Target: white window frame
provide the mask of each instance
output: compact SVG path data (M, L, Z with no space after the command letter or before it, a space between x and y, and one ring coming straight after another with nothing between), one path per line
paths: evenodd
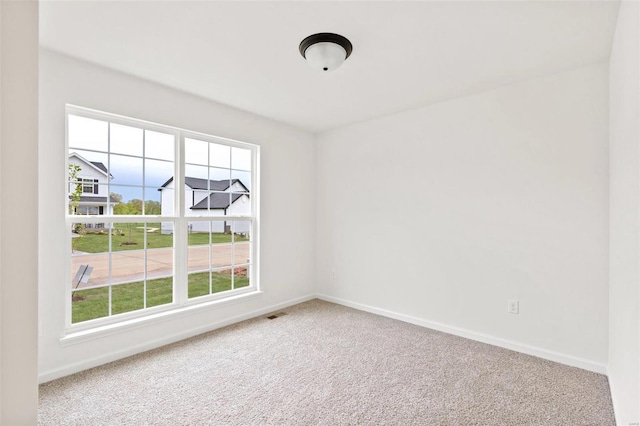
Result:
M65 335L92 330L147 317L151 320L158 314L162 314L162 319L173 310L177 313L196 306L213 306L215 301L232 300L241 295L260 292L259 271L259 200L260 194L259 177L260 149L258 145L161 124L146 121L105 112L67 104L65 114L65 175L66 199L69 199L70 187L66 173L68 169L69 135L69 114L173 135L177 143L174 146L174 215L116 215L82 216L69 214L69 208L65 204L65 222L68 230L75 222L90 223L109 223L173 222L174 273L173 298L172 303L94 319L72 324L71 275L71 243L67 245L69 253L66 257L65 300ZM249 270L249 286L188 299L188 223L199 221L207 222L221 220L214 216L185 216L184 184L185 180L184 147L187 138L250 150L252 154L251 173L251 215L234 215L219 217L224 221L242 220L251 222L251 266Z

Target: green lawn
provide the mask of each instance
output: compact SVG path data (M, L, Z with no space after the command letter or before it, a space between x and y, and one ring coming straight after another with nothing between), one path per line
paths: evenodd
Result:
M72 303L72 323L76 323L108 316L108 287L76 291ZM127 284L116 285L112 287L112 315L143 309L144 299L144 282L135 282ZM164 278L147 281L147 307L151 307L171 303L173 299L173 278ZM201 296L209 294L209 272L189 274L188 293L190 298ZM211 276L213 289L212 293L226 291L231 289L231 276L222 272L213 272ZM234 283L236 288L249 286L249 278L241 276L235 276Z
M131 224L114 224L115 230L112 236L112 251L135 250L139 250L144 248L144 234L143 223L135 223ZM76 237L72 239L72 246L74 251L80 251L90 253L97 253L108 252L109 236L107 230L102 231L104 233L93 233L101 231L92 229L87 234ZM164 248L173 246L173 235L169 234L161 234L159 229L157 232L147 233L147 248ZM193 232L188 235L188 244L192 245L209 244L209 233L201 232ZM227 243L231 242L231 235L222 233L211 233L211 237L212 243ZM147 228L160 228L160 223L148 223ZM249 239L236 235L234 241L246 241Z

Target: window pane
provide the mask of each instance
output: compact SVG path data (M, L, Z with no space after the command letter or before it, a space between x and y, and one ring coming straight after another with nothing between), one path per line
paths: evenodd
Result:
M103 286L108 284L108 257L104 253L94 254L88 254L74 249L75 256L72 257L71 268L71 286L72 290L85 289L95 287Z
M194 273L188 274L188 297L191 298L198 297L211 294L210 271Z
M143 186L143 174L142 172L143 162L142 158L136 158L117 155L110 155L110 160L109 169L111 176L111 183L117 185L130 185Z
M247 216L251 215L251 208L250 195L246 193L239 194L235 193L231 193L231 204L227 211L227 215Z
M174 143L175 137L172 135L153 131L145 130L145 157L159 159L174 161Z
M122 233L113 238L112 245L113 252L111 258L111 283L116 284L135 281L140 281L144 280L145 266L145 257L143 229L139 229L138 224L117 224L116 226Z
M231 151L229 146L222 145L213 143L209 143L209 165L212 166L226 169L230 168L230 155Z
M188 280L188 297L191 298L210 294L210 277L211 261L210 228L210 222L188 222L188 269L189 273Z
M233 234L234 248L234 254L233 261L234 265L233 274L233 285L234 289L250 286L251 268L251 221L233 221L231 228Z
M174 273L173 262L174 258L173 235L169 233L162 233L164 223L146 223L146 230L147 247L146 260L146 282L147 308L173 302L173 277Z
M208 210L207 205L207 197L209 193L208 191L199 191L189 190L185 192L185 216L199 216L207 214Z
M174 191L172 188L168 188L164 187L166 188L161 188L160 195L161 210L161 214L167 216L174 214ZM172 224L170 222L166 224L164 222L162 226ZM163 228L163 233L165 229L163 226Z
M247 263L251 263L251 221L234 221L232 224L234 247L234 264L238 265Z
M173 276L164 278L147 281L146 298L147 303L146 308L172 303L173 301Z
M201 245L207 245L211 243L210 236L210 222L189 222L188 227L188 246Z
M251 172L239 171L233 170L231 174L232 181L234 182L233 188L233 192L246 192L250 191L251 185Z
M232 268L218 270L212 272L211 276L212 284L212 293L216 293L230 290L233 288L232 283Z
M188 268L189 272L202 271L208 271L211 267L210 259L211 259L210 236L210 222L188 222Z
M108 145L108 122L86 118L70 114L68 117L68 145L70 149L79 149L94 150L106 152Z
M144 187L144 215L162 215L162 193L159 188L151 187Z
M108 184L107 169L108 158L107 154L76 150L69 150L67 180L80 183L98 180L98 184ZM75 186L70 186L69 193L71 194L75 191Z
M110 132L110 143L109 147L111 153L126 154L141 157L143 154L143 129L123 125L111 123Z
M162 161L145 159L144 162L145 167L144 176L144 186L151 186L160 187L173 177L174 171L174 163L166 161Z
M208 168L203 166L185 165L185 182L190 188L199 189L207 189Z
M232 265L233 255L233 244L230 242L221 242L212 244L212 264L214 268L224 267ZM218 233L217 235L211 237L219 241L225 241L227 236L231 239L229 234L222 234Z
M229 181L231 176L231 171L230 169L226 169L214 167L210 167L209 170L209 176L211 180L218 181Z
M236 266L233 270L233 288L235 289L250 286L249 270L250 266L248 265L244 265L242 266Z
M146 307L157 306L168 303L172 303L173 299L174 254L173 241L173 235L169 233L162 233L164 223L146 223L147 250L146 255L146 290L147 302Z
M251 169L251 150L233 147L231 149L232 168L235 169L250 171Z
M143 309L144 307L144 282L140 281L134 283L124 284L120 284L112 286L112 315Z
M208 151L208 143L206 142L188 138L185 138L185 162L193 164L208 165L209 154Z
M227 243L231 243L231 235L227 232L228 228L226 221L215 221L211 223L211 238L212 244Z
M118 215L143 215L142 207L143 191L141 187L132 187L111 185L110 188L111 192L110 197L111 201L116 203L113 207L113 214Z
M89 289L90 290L77 291L72 294L72 323L77 323L89 320L109 316L109 287L101 287L103 288Z
M205 271L209 270L211 266L210 261L210 245L206 244L207 245L194 245L188 247L188 268L189 272L194 272Z

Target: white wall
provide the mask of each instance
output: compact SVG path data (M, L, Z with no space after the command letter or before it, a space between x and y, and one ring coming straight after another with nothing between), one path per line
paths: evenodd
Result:
M640 422L639 365L640 361L639 342L639 329L640 243L640 74L639 70L640 52L639 7L637 2L621 2L610 62L610 230L609 349L609 379L618 425L626 425Z
M40 80L39 203L40 245L39 249L40 291L41 299L40 310L42 331L39 361L41 379L47 380L198 332L221 323L306 297L313 293L314 273L314 138L311 134L244 112L116 72L82 62L48 51L41 51ZM181 318L106 336L100 339L61 347L59 339L64 335L64 297L66 253L59 248L67 246L68 233L63 218L65 207L65 159L64 126L65 103L73 104L261 145L261 288L265 293L236 303L215 306Z
M37 423L38 390L37 385L37 247L37 192L24 188L37 188L38 180L37 159L38 57L38 2L0 2L0 108L1 112L0 135L0 252L0 346L2 350L0 361L0 425L31 425Z
M317 135L317 266L318 291L329 298L487 341L604 373L607 360L608 303L607 270L608 222L607 65L599 64L341 128ZM520 315L507 314L507 299L520 300Z

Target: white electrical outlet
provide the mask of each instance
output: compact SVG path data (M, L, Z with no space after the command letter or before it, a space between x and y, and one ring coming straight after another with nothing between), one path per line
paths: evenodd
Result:
M519 301L514 299L510 299L509 301L508 299L508 307L507 311L508 313L519 314Z

